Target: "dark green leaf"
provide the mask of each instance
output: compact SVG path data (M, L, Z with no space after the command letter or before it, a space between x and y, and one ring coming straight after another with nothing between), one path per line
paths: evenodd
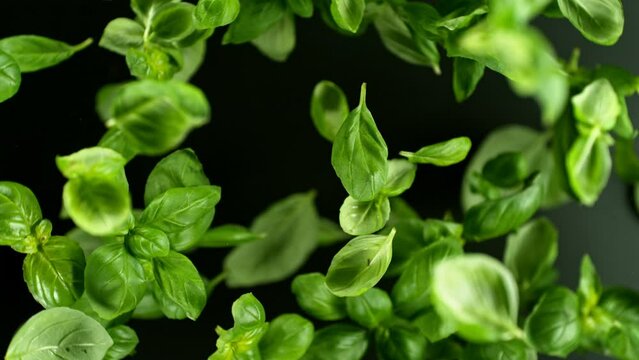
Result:
M313 13L313 0L287 0L287 4L290 9L297 15L301 17L308 18L312 17Z
M377 329L375 333L376 350L379 360L393 360L397 359L412 360L421 360L425 359L427 341L417 330L414 326L407 322L396 319L390 326Z
M405 157L411 162L421 164L431 164L437 166L449 166L463 161L466 157L471 147L471 140L466 137L459 137L450 140L426 146L414 153L403 151L399 154Z
M522 153L518 152L506 152L498 155L494 158L488 161L482 168L482 177L497 186L504 188L514 187L524 181L529 174L528 164Z
M628 183L634 183L639 182L639 159L635 151L634 141L625 139L617 139L615 146L615 153L614 164L616 172L622 180Z
M311 345L301 360L358 360L362 359L368 347L368 340L366 330L349 324L338 323L333 325L328 326L316 332Z
M191 4L179 2L177 3L167 3L166 5L158 6L154 12L150 23L149 31L152 39L158 38L162 40L178 40L184 38L194 30L193 25L193 21L195 6Z
M346 316L345 300L332 294L326 285L324 274L316 273L309 273L311 274L298 275L292 283L291 288L299 306L306 312L317 319L325 321L334 321L342 319Z
M110 347L103 360L119 360L135 353L135 349L139 342L136 332L131 328L125 325L119 325L108 329L109 334L113 340L114 344Z
M214 28L230 24L235 20L240 12L240 0L199 0L194 12L195 24L196 28Z
M303 356L313 341L314 327L310 321L296 314L286 314L276 317L269 325L269 329L259 343L260 353L263 360L279 360L283 359L290 360L297 360L303 357Z
M198 318L206 303L207 295L202 279L195 267L187 257L177 252L171 251L168 256L153 258L153 271L156 283L158 287L163 293L167 297L184 311L187 317L193 320Z
M479 82L483 78L485 66L476 61L460 57L455 57L453 65L453 88L455 97L458 102L462 102L471 96L474 92Z
M335 138L339 129L349 113L349 109L346 96L340 87L331 81L323 80L318 83L314 88L311 100L310 111L311 117L316 128L320 134L326 139L332 142Z
M251 40L252 44L263 54L274 61L281 62L286 61L294 49L296 41L295 22L293 14L287 13L278 21L257 37Z
M21 72L25 73L36 71L56 65L69 58L77 52L84 49L92 43L92 39L88 39L77 45L73 46L63 42L36 35L19 35L5 38L0 40L0 50L8 54L17 62Z
M417 316L413 321L413 325L418 328L421 334L432 343L437 342L448 337L454 333L456 329L454 323L448 319L441 317L434 308L429 308L429 309Z
M260 0L240 0L240 13L233 23L229 27L223 38L223 44L238 44L247 42L256 38L265 32L285 15L286 11L284 1Z
M390 297L384 290L377 288L372 288L359 296L346 298L346 308L349 317L358 324L369 329L375 328L379 325L392 317L393 313L393 304Z
M170 249L170 241L166 234L162 231L153 227L145 226L137 226L128 233L125 239L125 243L129 251L135 256L139 258L148 259L159 257L168 256Z
M496 359L505 360L537 360L537 356L536 352L521 341L513 340L514 341L500 342L489 344L471 344L467 346L461 358L463 360L492 360Z

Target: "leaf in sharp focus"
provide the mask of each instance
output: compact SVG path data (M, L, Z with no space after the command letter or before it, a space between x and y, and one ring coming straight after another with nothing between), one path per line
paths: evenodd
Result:
M290 13L286 13L279 21L275 23L264 32L250 42L264 55L276 62L285 62L294 49L296 41L295 22L294 15Z
M330 291L334 294L341 297L352 296L359 296L376 285L381 279L387 270L392 258L392 243L396 232L394 229L387 235L369 235L356 237L347 243L333 258L326 276L326 283Z
M278 360L282 359L293 360L301 359L313 341L314 329L313 323L306 319L296 314L284 314L277 317L270 322L268 330L259 343L260 353L263 360Z
M431 164L437 166L449 166L463 161L466 157L471 148L471 140L466 137L458 137L442 142L426 146L414 153L403 151L399 154L405 157L411 162L421 164Z
M301 360L358 360L362 359L368 347L368 340L367 331L357 326L344 323L337 323L323 328L316 332L313 341L305 354Z
M387 181L382 191L383 194L389 197L394 197L400 195L411 187L415 178L417 167L412 163L403 159L393 159L388 161L388 170Z
M186 313L187 317L193 320L197 319L206 304L207 295L204 283L197 270L190 260L185 256L172 250L167 256L161 257L156 257L153 261L153 270L155 281L159 288L163 293Z
M474 254L447 259L437 265L433 274L433 301L438 312L443 318L452 320L456 325L459 335L472 342L493 342L509 340L523 336L522 332L517 326L518 304L519 300L517 286L514 278L506 268L496 260L488 256L479 254Z
M312 94L310 109L310 114L317 131L326 139L333 142L342 124L349 114L349 108L346 96L340 87L331 81L323 80L318 83L315 87Z
M21 83L21 72L18 63L8 54L0 49L0 103L1 103L14 96L17 92Z
M125 243L128 250L136 257L142 259L152 259L158 257L163 257L168 255L170 250L170 242L168 236L162 231L155 228L141 225L143 226L137 226L128 233L125 238Z
M144 28L139 22L126 18L116 18L107 24L99 42L99 46L106 49L121 55L125 56L129 48L139 48L143 46L144 42Z
M25 73L36 71L56 65L69 58L77 52L84 49L92 43L92 39L88 39L81 43L75 46L59 41L40 36L32 35L20 35L5 38L0 41L0 50L8 54L17 62L21 72Z
M32 233L32 227L43 218L40 207L36 197L30 189L20 184L13 182L2 181L0 184L0 245L11 245L22 242L26 237Z
M168 190L174 188L200 186L211 184L204 171L202 165L194 151L190 149L182 149L174 152L160 160L148 176L145 188L144 199L147 206L156 198Z
M364 17L366 6L366 0L331 0L330 11L334 20L339 27L350 32L355 33L357 32Z
M612 161L609 149L605 139L598 128L591 128L589 135L580 135L573 143L566 158L566 165L569 183L572 190L580 202L585 205L590 206L594 205L607 184L610 174L612 165Z
M613 45L619 38L623 32L624 24L624 15L621 1L617 0L558 0L559 7L564 16L588 39L600 45Z
M356 200L365 201L373 200L386 184L388 151L387 146L379 131L371 114L366 105L366 84L362 84L359 105L348 116L340 128L333 143L331 163L347 192Z
M96 321L79 311L63 307L59 307L41 311L29 319L15 334L7 350L6 359L41 359L58 358L100 360L104 357L108 349L113 345L113 341L105 329Z
M194 12L195 26L200 29L207 28L214 28L227 25L233 22L237 17L240 12L240 0L199 0Z
M310 273L296 276L291 285L291 291L295 296L298 304L305 312L319 320L328 321L334 321L343 319L346 315L346 309L345 300L331 293L326 284L325 275L318 273Z
M255 219L251 228L254 233L265 234L264 238L237 247L227 256L224 262L224 267L227 274L227 285L231 287L245 287L274 282L282 280L292 275L300 268L317 245L319 218L316 212L314 201L315 194L311 192L292 195L272 205Z
M453 64L453 88L455 97L458 102L462 102L470 97L474 92L479 82L483 78L485 66L474 60L455 56Z
M282 18L286 13L285 3L282 1L260 0L240 0L240 12L237 18L230 25L223 38L223 44L239 44L247 42L256 38L265 32Z
M83 251L77 243L69 238L55 236L42 245L39 251L26 256L23 265L23 276L28 287L35 300L45 308L72 306L80 297L84 290L84 280L85 260Z
M113 319L121 315L134 310L143 297L147 286L143 267L137 259L128 253L123 244L119 243L114 243L101 246L88 257L85 273L85 292L92 307L103 319Z
M351 235L364 235L371 234L383 228L390 216L390 204L388 199L385 195L371 201L358 201L349 196L345 200L340 209L340 225L343 231Z
M110 347L103 360L118 360L126 358L126 357L135 353L135 349L139 343L139 339L135 331L131 328L125 325L118 325L108 329L107 331L113 340L114 344Z
M618 97L611 83L606 79L601 78L587 85L582 92L572 97L573 112L576 120L585 124L598 127L606 131L610 130L614 127L621 110Z

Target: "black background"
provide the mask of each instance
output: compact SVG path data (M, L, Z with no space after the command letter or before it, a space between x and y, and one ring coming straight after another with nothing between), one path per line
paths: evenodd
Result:
M533 101L516 97L502 77L488 71L471 100L459 105L454 102L451 85L451 63L444 58L441 76L436 76L431 70L406 64L385 50L372 27L362 38L344 37L327 28L317 17L311 20L297 20L297 48L285 64L271 62L250 45L220 46L223 29L210 38L206 62L192 81L206 92L213 110L212 123L193 132L183 146L195 149L213 183L222 186L223 195L214 224L233 222L247 224L270 203L291 193L318 189L317 201L321 214L335 219L345 194L330 165L330 145L315 132L308 114L309 97L315 83L323 79L333 80L345 89L351 106L356 106L361 82L368 82L368 104L393 156L401 150L414 150L424 145L462 135L470 136L476 145L492 129L503 124L517 123L539 128L539 110ZM21 182L36 193L46 218L54 220L54 234L64 234L72 224L57 219L61 204L61 191L64 180L55 167L54 155L64 155L95 145L105 130L94 112L94 95L102 85L130 79L123 58L94 45L57 67L24 76L18 96L0 105L0 179ZM547 212L559 228L561 283L576 287L580 257L590 252L605 283L626 285L638 289L639 222L631 204L629 190L614 177L594 209L572 204ZM250 289L217 288L198 321L131 321L141 340L138 358L203 358L215 350L215 325L229 326L231 301L250 290L264 303L269 319L283 312L300 312L290 292L290 280L278 284ZM3 0L0 6L0 38L20 34L39 34L75 44L90 36L97 42L105 25L113 18L133 16L125 0L66 0ZM582 48L582 64L611 63L639 73L637 42L639 7L637 1L625 0L626 32L614 48L591 45L566 21L540 19L537 23L550 38L561 57L567 58L574 47ZM22 279L21 264L24 256L4 247L0 251L1 277L0 350L3 354L14 331L41 307L33 301ZM404 197L426 217L439 217L449 208L457 213L464 164L448 168L421 167L415 185ZM135 203L141 206L145 179L158 159L137 157L126 169ZM192 256L200 270L209 277L219 273L225 251L202 250ZM302 271L325 271L337 247L318 250ZM501 254L504 241L496 240L471 249ZM636 97L629 102L635 119L638 115Z

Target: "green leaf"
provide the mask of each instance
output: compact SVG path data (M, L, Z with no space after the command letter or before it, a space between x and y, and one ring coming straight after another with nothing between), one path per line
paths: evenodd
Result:
M314 11L313 6L313 0L286 0L287 4L290 9L297 15L301 17L308 18L312 17Z
M198 41L191 45L180 48L183 61L180 71L179 71L174 74L172 79L179 81L187 82L197 73L204 61L207 49L205 40L212 34L212 30L204 34L204 39ZM189 38L182 41L183 42Z
M257 37L251 40L252 44L263 54L272 60L278 62L285 62L294 49L296 41L295 24L294 15L290 13L287 13L278 21Z
M326 284L324 275L319 273L310 273L296 276L292 283L291 288L292 292L295 296L298 304L305 312L320 320L327 321L334 321L343 319L346 315L345 299L336 296L330 292Z
M17 92L21 83L21 71L17 61L4 51L0 50L0 103L14 96Z
M506 152L498 155L494 158L488 161L482 168L482 177L495 185L504 188L514 187L524 181L529 174L528 164L524 156L521 152Z
M26 256L23 266L23 276L28 287L35 300L45 308L72 306L80 297L84 290L84 280L85 260L83 251L77 243L69 238L55 236L42 245L38 252Z
M194 151L190 149L185 149L176 151L159 161L150 174L146 183L144 197L147 206L156 198L167 191L173 188L201 186L210 184L209 180L204 172L203 167Z
M392 227L396 228L397 232L393 242L393 255L391 263L385 276L387 277L400 275L414 254L428 244L424 239L424 222L418 218L403 218L393 223ZM390 220L386 227L388 227L391 221ZM387 233L385 230L380 233Z
M153 271L155 280L158 287L167 297L184 311L187 317L193 320L198 318L206 303L207 295L203 281L195 267L187 257L172 250L167 256L161 257L157 257L153 259Z
M182 39L188 35L194 30L193 25L193 21L195 6L191 4L178 2L179 3L170 3L160 6L155 10L151 19L149 30L151 39L158 39L171 41Z
M625 139L617 139L615 145L615 149L614 166L617 173L623 181L631 184L639 182L639 159L635 151L634 141Z
M443 34L439 28L438 24L441 19L439 12L431 4L413 1L407 2L403 2L402 6L398 11L402 18L409 27L413 36L417 44L424 41L434 42L442 40Z
M407 360L421 360L426 358L427 341L417 330L416 328L406 321L401 321L397 318L390 326L378 328L375 334L376 351L379 359L384 360L404 359Z
M390 263L392 256L392 243L396 232L394 229L387 235L377 235L359 236L350 241L334 256L326 276L326 283L330 291L337 296L346 297L359 296L376 285L385 273Z
M493 0L488 2L490 10L489 17L491 22L506 26L516 26L527 22L543 11L552 0L518 0L505 2L505 1Z
M114 343L109 349L103 360L119 360L135 353L135 349L139 342L136 332L131 328L125 325L119 325L110 328L107 330Z
M194 12L195 26L200 29L209 28L214 28L227 25L233 22L237 17L240 12L240 0L199 0Z
M318 83L315 87L312 94L310 109L310 114L314 124L321 136L330 141L333 142L342 124L349 114L349 109L347 99L344 93L340 87L331 81L323 80Z
M393 303L397 314L406 318L412 318L416 313L429 307L430 305L433 272L436 265L444 259L461 255L463 252L460 242L452 239L438 241L420 250L414 254L404 268L400 277L395 284L392 290Z
M375 14L373 23L379 34L383 44L388 50L399 58L411 64L432 67L435 73L439 74L440 70L439 66L440 58L439 52L434 42L425 39L421 42L411 33L409 28L402 19L388 3L374 8Z
M400 195L411 187L415 178L417 166L407 160L399 159L388 160L388 174L386 183L382 190L383 194L389 197L394 197Z
M264 238L266 234L261 234L255 233L241 225L227 224L209 230L202 236L197 245L199 247L212 248L233 247L259 240Z
M590 312L598 303L603 291L601 280L589 255L585 255L582 259L580 270L580 277L578 290L577 292L581 306L582 313L589 314Z
M129 48L126 53L126 62L132 76L139 79L162 80L168 80L172 79L174 75L180 71L183 61L182 54L179 50L147 43L141 48Z
M157 257L168 256L170 249L170 240L164 232L153 227L145 226L137 226L129 232L125 238L125 244L129 251L136 257L144 259L151 259Z
M522 225L534 215L540 206L542 198L542 189L538 182L539 176L535 174L529 185L522 190L511 195L498 199L492 200L488 200L472 207L467 211L464 223L464 230L463 237L469 240L481 241L498 237L506 234Z
M128 253L122 243L113 243L101 246L88 257L85 272L85 292L92 307L101 318L108 319L113 319L121 315L134 310L143 297L147 286L143 267L137 259Z
M592 128L587 135L580 135L573 143L568 153L566 160L566 165L569 183L572 190L580 202L585 205L590 206L594 205L607 184L611 171L612 161L609 149L605 139L598 128Z
M317 247L317 235L319 223L319 219L314 206L314 192L295 194L277 202L256 218L250 228L254 233L265 234L264 238L240 246L233 250L225 259L224 268L227 275L227 285L231 287L245 287L274 282L282 280L292 275L303 265L310 254Z
M343 231L340 226L331 220L324 218L320 218L318 233L318 244L321 246L329 246L338 243L343 242L351 237Z
M527 319L525 325L525 330L528 337L539 352L554 356L565 357L578 348L581 338L581 324L579 302L577 295L568 289L563 287L556 287L547 291L541 298Z
M338 323L323 328L316 332L311 345L301 360L357 360L362 359L368 347L367 331L354 325Z
M150 155L159 155L168 151L179 145L193 128L199 127L207 123L210 115L210 108L205 96L199 89L189 84L178 82L163 82L148 80L131 82L123 87L114 100L113 117L107 122L107 126L111 126L122 130L132 142L131 146L137 149L141 154Z
M61 307L41 311L32 317L17 331L8 347L5 359L10 360L25 359L43 359L56 358L101 360L112 345L113 341L105 329L96 321L79 311L67 308Z
M144 43L144 28L139 22L126 18L116 18L107 24L99 43L99 46L106 49L121 55L125 56L127 52L131 47L136 49L142 47Z
M131 0L131 7L138 17L139 17L143 20L148 20L148 16L152 17L157 8L165 4L170 3L175 3L181 0Z
M131 199L124 169L126 161L119 153L107 148L95 147L81 150L68 156L57 156L56 162L59 169L69 180L64 187L63 194L64 207L77 226L92 235L101 236L119 234L125 232L132 217Z
M516 279L522 294L535 291L546 286L544 277L547 272L551 270L557 257L558 251L558 232L550 221L545 218L539 218L529 222L520 228L514 233L508 236L506 246L504 253L504 263Z
M383 228L389 218L390 212L390 204L388 199L385 195L371 201L359 201L350 196L348 196L340 208L340 225L344 232L351 235L364 235L371 234Z
M624 23L624 15L621 1L617 0L558 0L559 7L564 16L589 40L602 45L612 45L617 42L623 31Z
M437 342L450 336L456 331L455 324L448 319L441 317L434 308L429 308L429 309L417 316L413 321L413 325L418 328L421 334L432 343Z
M126 161L129 161L135 157L139 152L137 148L133 145L134 143L130 136L120 129L116 128L113 128L108 130L100 140L97 146L110 149L115 151L119 153L124 157Z
M285 5L283 1L262 0L240 0L240 12L238 16L229 27L223 38L223 44L241 44L253 40L265 32L285 15L286 11Z
M120 241L117 237L99 237L91 235L81 229L76 227L71 230L65 234L66 237L78 243L84 252L85 258L89 256L94 250L107 243Z
M359 104L344 121L335 138L332 151L332 164L345 189L355 199L361 201L369 201L374 199L386 183L388 150L385 142L378 130L371 114L366 105L366 84L362 84Z
M639 354L639 294L632 290L620 288L612 288L603 292L599 306L603 310L610 319L614 319L614 326L607 333L603 341L608 353L620 359L628 360L636 358Z
M440 263L435 269L433 275L433 301L439 314L444 318L454 321L460 335L471 342L493 342L509 340L523 336L522 331L517 327L518 297L518 292L515 280L508 270L496 260L485 255L475 254L448 259Z
M466 348L461 359L464 360L492 360L496 359L505 360L537 360L537 355L534 349L527 346L524 342L516 340L511 341L488 344L470 344Z
M461 102L469 98L474 92L479 82L483 78L485 66L476 61L460 57L455 57L453 64L453 88L456 101Z
M139 224L156 228L164 232L168 237L171 244L171 248L177 251L182 251L194 247L209 227L215 214L215 207L221 196L221 190L218 186L206 185L198 186L171 188L155 198L142 213L139 219Z
M95 108L96 112L99 116L102 121L105 122L110 119L113 115L113 109L114 101L121 89L128 83L124 83L108 84L101 87L98 91L96 95L95 102L96 103Z
M458 137L450 140L426 146L414 153L405 151L400 152L400 155L406 157L411 163L426 164L431 164L437 166L449 166L463 161L466 157L471 148L471 140L466 137Z
M573 112L577 121L592 126L599 127L603 130L608 131L614 127L621 110L618 97L611 83L606 79L601 78L587 85L582 92L572 97Z
M32 234L32 227L43 218L38 201L32 191L23 185L13 182L2 181L0 184L0 245L9 245L21 247L21 244L27 245L26 237ZM35 249L24 249L34 253Z
M363 19L366 6L366 0L331 0L330 11L333 18L338 26L342 29L353 33L357 32Z
M264 336L259 342L260 354L263 360L278 360L282 359L291 360L297 360L302 358L313 341L314 329L312 322L296 314L286 314L276 317L269 325L268 330Z
M82 50L87 47L92 43L92 39L88 39L77 45L73 46L63 42L36 35L20 35L0 39L0 50L10 55L17 63L21 72L26 73L41 70L58 64L74 55L77 52Z
M346 308L349 317L358 324L366 328L373 329L393 316L393 304L389 295L384 290L377 288L372 288L359 296L346 298Z

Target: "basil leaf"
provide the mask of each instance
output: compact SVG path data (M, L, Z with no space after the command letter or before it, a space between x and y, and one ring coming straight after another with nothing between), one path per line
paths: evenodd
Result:
M492 360L496 359L505 360L537 360L537 356L536 352L521 341L513 340L514 341L500 342L489 344L470 344L466 348L461 358L463 360Z
M282 18L286 12L284 1L260 0L240 0L240 11L238 16L230 25L223 38L223 44L239 44L247 42L256 38L265 32Z
M155 297L153 288L149 287L141 301L138 304L131 317L135 319L151 320L155 319L159 319L165 316L162 310L161 306L158 301Z
M572 352L579 346L581 338L581 323L579 305L579 301L577 295L568 289L563 287L556 287L547 291L541 298L527 319L525 325L525 330L528 337L534 345L537 350L542 353L561 357L565 357Z
M168 256L170 249L170 241L166 234L162 231L152 227L144 226L137 226L129 232L125 238L125 244L134 256L144 259L151 259L157 257Z
M361 201L369 201L374 199L386 183L388 150L385 142L378 130L371 114L366 105L366 84L362 84L359 104L344 121L335 138L333 146L331 162L344 187L352 198Z
M179 71L174 73L172 79L179 81L188 82L198 71L204 62L207 48L206 47L206 40L212 33L212 29L202 35L203 39L198 41L191 45L181 48L181 54L183 61L182 65ZM181 43L189 39L188 38L181 41Z
M434 270L432 283L433 301L438 312L442 317L453 320L460 336L473 342L493 342L509 340L523 336L522 331L517 327L518 297L518 290L514 278L506 268L496 260L485 255L475 254L448 259L439 263Z
M294 49L296 40L295 29L295 23L293 14L287 13L277 22L256 38L250 42L264 55L276 62L282 62L286 61Z
M417 167L413 164L406 160L399 159L388 160L388 171L386 183L382 190L383 194L389 197L394 197L400 195L411 187L415 178Z
M582 259L580 270L580 277L578 290L577 292L583 313L588 314L598 303L603 291L603 288L598 274L591 259L587 254Z
M474 92L479 82L483 78L485 66L474 60L455 56L453 64L453 87L455 98L458 102L462 102L469 98Z
M358 324L366 328L373 329L385 321L391 318L393 314L393 304L389 295L384 290L377 288L372 288L359 296L346 298L346 308L349 317Z
M96 112L99 116L101 121L105 122L110 119L113 115L113 104L115 99L119 93L124 87L128 83L124 83L108 84L101 87L98 91L96 95L95 102L96 103L95 108Z
M342 29L353 33L357 32L363 19L366 6L366 0L331 0L330 12L336 24Z
M99 46L106 49L121 55L125 56L127 52L130 48L139 48L143 46L144 42L144 28L139 22L126 18L117 18L108 23L99 42Z
M614 163L615 169L620 178L624 181L631 184L639 181L639 159L636 154L633 140L621 139L617 139L615 145L615 154Z
M312 17L313 13L313 0L287 0L287 4L290 9L297 15L301 17L308 18Z
M113 341L105 329L96 321L79 311L67 308L61 307L41 311L29 319L15 334L7 350L6 359L41 359L54 357L59 358L71 358L93 360L101 360L112 345Z
M453 334L456 330L454 323L448 319L441 317L434 308L429 308L429 309L417 316L412 322L415 327L419 329L420 333L431 342L434 343L446 338Z
M298 304L305 312L320 320L327 321L334 321L343 319L346 315L345 300L336 296L330 292L326 284L324 275L319 273L311 273L296 276L292 283L291 288L292 292L295 296Z
M573 142L566 159L566 165L569 183L572 190L581 203L588 206L592 206L596 202L607 183L610 175L612 162L610 153L606 142L599 129L593 127L587 135L581 135Z
M411 163L426 164L431 164L437 166L449 166L463 161L466 157L471 147L471 140L466 137L459 137L450 140L426 146L414 153L405 151L400 152L400 155L406 157Z
M320 218L318 233L318 244L321 246L329 246L338 243L343 242L351 237L343 231L340 226L331 220L324 218Z
M481 241L504 235L522 225L532 217L538 209L541 203L542 190L538 182L539 175L533 175L535 176L527 187L517 193L495 200L489 200L474 206L467 211L464 223L464 230L463 237L470 240Z
M264 336L259 342L260 354L263 360L277 360L281 359L294 360L301 359L313 341L314 329L312 322L296 314L285 314L277 317L269 324L268 330Z
M251 228L254 233L265 234L264 238L237 247L225 258L224 267L227 276L227 285L231 287L244 287L273 282L282 280L294 274L304 263L310 254L317 247L317 235L319 220L314 204L314 192L296 194L279 201L270 207L255 219Z
M206 303L207 295L203 281L195 267L187 257L172 250L167 256L161 257L157 257L153 259L153 271L155 280L158 287L168 298L183 310L188 318L194 320L198 318Z
M168 3L158 7L154 12L149 25L150 38L154 39L158 38L162 40L167 40L169 41L182 39L188 35L194 30L193 25L193 21L195 6L191 4L178 2L179 3Z
M423 236L424 228L424 223L421 219L407 218L396 221L393 225L397 232L393 242L393 255L391 263L385 276L387 277L400 275L414 254L428 244L424 240ZM385 230L381 233L387 233Z
M514 187L522 182L529 175L528 164L522 153L518 152L505 152L488 161L484 166L482 170L482 177L495 185L504 188Z
M142 48L129 48L126 53L126 62L132 76L139 79L162 80L170 80L181 69L183 61L181 52L175 49L158 46L153 44L148 43Z
M0 40L0 50L10 55L17 63L22 73L32 72L54 66L71 57L77 52L82 50L87 47L92 43L92 39L88 39L77 45L73 46L63 42L36 35L19 35L5 38Z
M404 268L399 278L392 289L392 297L396 313L401 316L407 318L411 318L418 312L430 306L430 302L432 283L432 276L435 266L443 260L452 257L461 255L463 252L461 245L458 241L448 239L436 242L422 249L414 254Z
M20 246L19 243L27 243L24 241L27 236L31 235L33 226L42 219L42 215L38 201L32 191L26 187L17 183L2 181L0 184L0 245L5 245ZM36 249L29 249L29 252L34 252Z
M573 112L576 120L585 124L598 127L606 131L610 130L614 127L621 110L618 97L610 82L606 79L601 78L587 85L582 92L572 97Z
M108 130L99 142L97 146L110 149L115 151L119 153L124 157L127 162L134 158L138 154L138 150L133 144L134 142L131 137L121 130L116 128L113 128Z
M340 208L340 225L344 232L351 235L364 235L373 233L383 228L389 218L390 212L390 204L388 199L385 195L371 201L357 201L349 195Z
M210 28L214 28L230 24L235 20L240 12L240 0L199 0L194 12L195 26L200 29Z
M85 272L85 293L92 307L100 317L110 320L128 312L133 311L145 294L146 284L144 269L137 259L129 254L121 242L104 245L97 249L88 257Z
M4 51L0 50L0 103L14 96L17 92L21 83L21 71L17 61Z
M150 174L146 183L144 197L147 206L156 198L167 191L173 188L201 186L210 184L209 180L204 172L203 167L195 153L190 149L186 149L176 151L159 161Z
M610 319L614 319L614 325L605 335L603 341L608 353L620 359L629 360L639 356L639 331L636 330L639 328L639 295L634 291L627 289L617 288L613 288L603 292L599 306Z
M209 230L202 236L197 245L199 247L213 248L226 247L233 247L259 240L264 238L266 234L258 234L240 225L230 224L226 224Z
M68 156L57 156L56 161L58 168L69 180L64 187L63 194L64 207L76 225L91 235L100 236L119 234L123 233L129 226L132 215L131 200L124 168L126 161L119 153L107 148L95 147L84 149Z
M330 291L337 296L346 297L359 296L377 284L386 271L390 263L392 256L392 243L396 232L394 229L387 235L374 235L360 236L355 238L350 241L334 256L326 276L326 283Z
M42 245L38 252L26 256L23 266L24 279L35 300L45 308L72 306L80 297L84 290L84 280L85 260L83 251L77 243L68 238L55 236Z
M302 358L302 360L342 360L346 359L353 360L357 360L362 359L368 347L368 342L366 330L352 325L341 323L337 323L323 328L316 332L310 347Z
M315 87L312 94L310 109L310 114L314 124L321 136L330 141L333 142L342 124L349 114L349 109L346 96L340 87L331 81L323 80L318 83Z
M143 20L147 20L149 16L152 17L157 8L168 3L175 3L181 0L131 0L130 4L132 9L136 14L139 17Z
M551 271L558 254L558 232L550 221L545 218L539 218L531 221L520 228L514 233L508 236L503 261L506 266L511 272L517 281L520 291L524 296L529 294L548 285L544 283L546 274Z
M624 23L624 16L621 2L617 0L558 0L559 7L563 15L589 40L602 45L611 45L617 42L623 31Z
M108 350L103 360L119 360L135 353L135 349L139 342L136 332L131 328L125 325L120 325L109 328L107 331L114 343Z
M404 2L399 10L399 14L409 27L414 38L419 45L420 41L426 41L433 42L442 40L442 33L438 27L438 22L442 19L436 8L427 3L411 1L409 2Z
M420 360L426 358L426 349L427 341L417 330L414 326L407 322L396 319L390 326L386 327L378 328L375 333L376 349L378 359L383 360L403 359L410 360Z
M182 251L193 247L210 226L215 213L215 207L221 196L221 190L218 186L206 185L169 189L154 199L141 214L139 224L156 228L164 232L168 237L171 244L171 248L177 251Z

